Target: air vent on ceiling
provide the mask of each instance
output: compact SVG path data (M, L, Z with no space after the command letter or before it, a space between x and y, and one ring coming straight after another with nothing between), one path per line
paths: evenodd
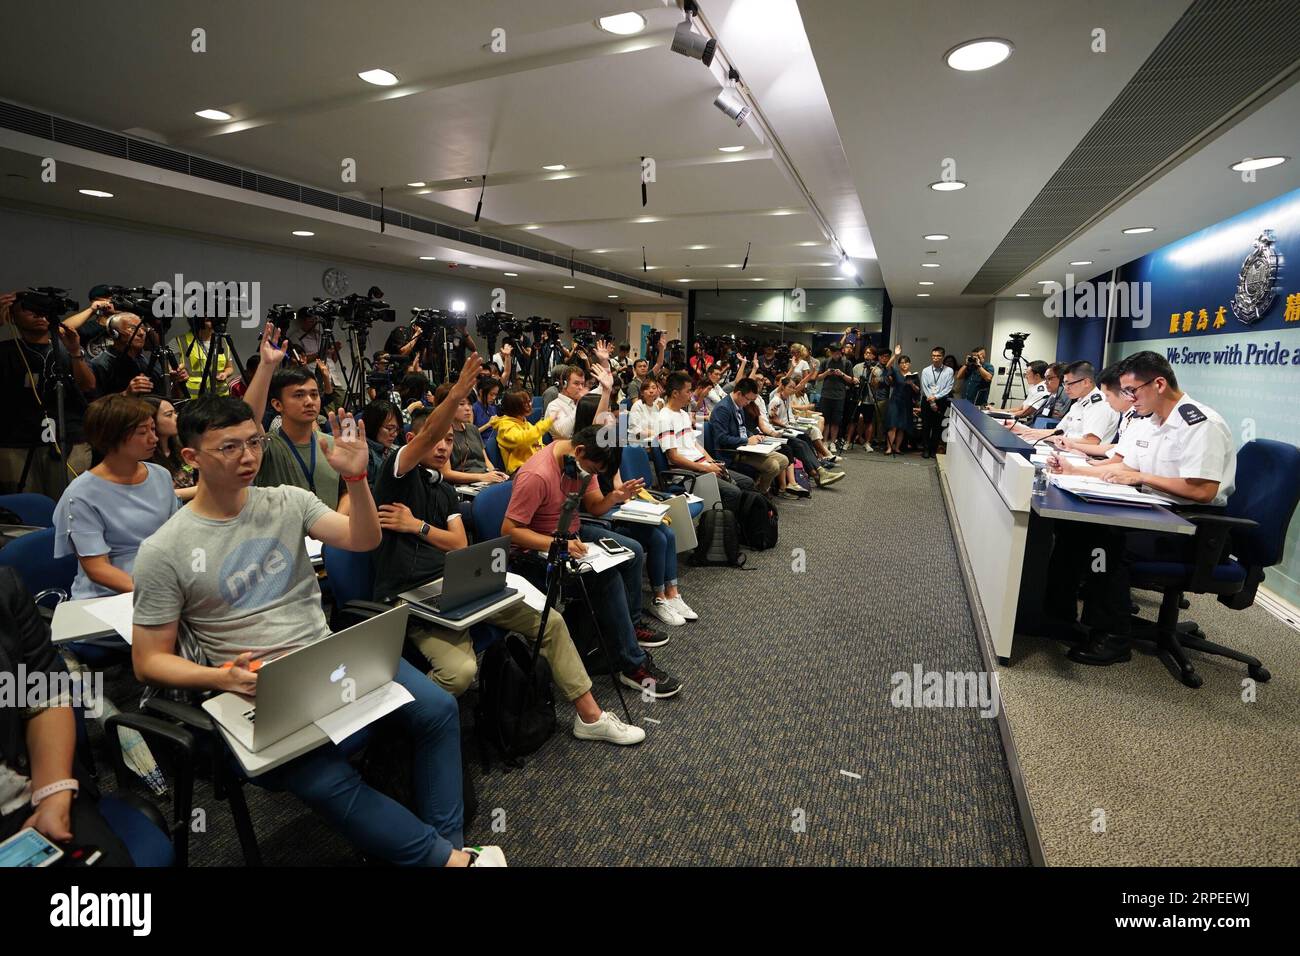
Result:
M963 291L968 294L995 295L1166 162L1176 157L1244 103L1271 86L1283 88L1296 80L1300 43L1300 0L1195 0L1058 169Z
M0 126L20 132L52 140L52 117L14 104L0 102Z
M58 142L80 147L120 158L128 158L127 138L55 116L52 123L53 139Z
M186 174L190 174L190 157L182 153L144 141L132 140L129 144L127 159Z
M190 163L190 174L213 181L236 187L242 187L242 172L236 168L194 156Z
M336 195L309 187L304 186L300 188L302 202L321 208L337 212L338 206L338 199Z

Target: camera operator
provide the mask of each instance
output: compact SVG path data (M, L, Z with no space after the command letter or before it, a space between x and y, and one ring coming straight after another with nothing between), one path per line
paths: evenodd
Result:
M1054 389L1050 391L1046 380L1049 372L1048 362L1037 360L1028 363L1025 369L1025 378L1028 388L1028 394L1023 405L1015 409L1008 410L1007 414L1014 418L1032 420L1042 413L1053 398Z
M50 320L23 307L17 300L19 293L0 294L0 326L12 323L17 335L0 344L0 401L5 412L0 418L0 488L7 492L32 491L57 500L73 477L91 466L91 449L84 436L84 413L95 388L95 377L87 363L77 327L90 316L94 305L58 326L58 345L54 345L50 332ZM64 435L56 435L56 372L69 376L72 384L64 388ZM58 449L65 443L69 468L64 470Z
M166 378L179 385L186 383L189 376L183 365L168 375L155 369L150 373L150 363L143 354L149 330L139 317L132 313L116 313L109 318L107 329L110 346L90 362L100 396L116 393L139 395L154 393L168 398L171 393Z
M214 336L214 325L210 317L192 320L198 325L197 334L193 330L175 339L175 348L180 361L180 366L188 372L186 384L189 398L197 398ZM212 383L212 394L229 395L229 381L234 371L234 363L228 346L222 342L215 357Z
M991 382L994 376L994 366L987 361L987 350L982 346L978 346L966 354L964 362L956 372L957 387L963 398L979 407L987 404Z

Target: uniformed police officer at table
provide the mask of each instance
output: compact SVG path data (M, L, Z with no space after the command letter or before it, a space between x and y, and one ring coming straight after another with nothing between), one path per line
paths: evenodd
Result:
M1056 428L1034 429L1008 422L1014 432L1027 441L1036 442L1059 433L1071 438L1095 444L1111 441L1120 417L1109 405L1096 383L1096 371L1089 361L1075 361L1064 368L1063 383L1067 395L1074 401Z
M1049 465L1054 472L1098 477L1108 482L1146 488L1175 500L1178 512L1221 513L1235 486L1236 449L1231 430L1219 413L1179 391L1176 375L1164 356L1146 350L1126 359L1120 386L1132 398L1136 415L1150 417L1128 427L1109 461L1098 465L1073 465L1055 457ZM1097 666L1130 660L1129 637L1131 604L1128 567L1133 559L1188 562L1195 550L1194 536L1157 534L1079 522L1057 521L1055 545L1049 568L1045 608L1061 634L1082 640L1068 655L1072 661ZM1074 615L1080 582L1084 601L1082 625L1090 630L1079 635ZM1104 564L1098 564L1097 548L1104 550Z

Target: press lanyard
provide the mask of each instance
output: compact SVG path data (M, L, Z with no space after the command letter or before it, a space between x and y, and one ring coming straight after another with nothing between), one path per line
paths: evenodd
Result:
M310 458L311 463L309 469L296 447L288 437L281 431L280 436L288 446L303 473L311 492L315 494L316 490L314 484L314 472L316 465L317 447L314 434L309 442L311 447Z

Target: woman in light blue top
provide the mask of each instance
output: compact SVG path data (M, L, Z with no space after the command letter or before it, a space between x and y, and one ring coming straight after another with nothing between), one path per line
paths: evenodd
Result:
M99 399L89 405L85 419L85 436L102 461L70 483L55 508L55 558L75 554L80 563L70 596L74 599L101 597L133 591L132 569L140 543L160 528L179 507L171 476L165 468L149 462L158 444L152 407L139 397L116 393Z

